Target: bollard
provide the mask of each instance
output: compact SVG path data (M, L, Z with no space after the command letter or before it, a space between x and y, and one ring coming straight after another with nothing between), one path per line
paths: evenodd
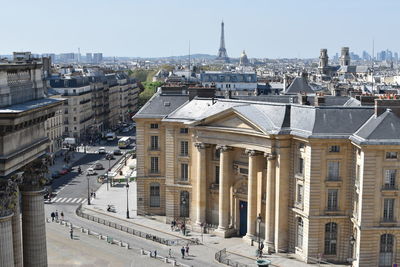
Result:
M166 258L165 256L164 261L165 263L169 263L167 256Z
M152 252L150 251L149 250L148 255L151 259L152 255Z
M100 233L98 237L101 241L102 239L102 235Z
M172 262L172 266L177 266L176 260L173 260Z
M123 243L124 242L120 241L119 246L122 247L123 247Z
M140 253L141 255L145 255L143 248L141 248Z
M62 225L63 223L63 221L61 220L59 220L59 224Z
M65 224L65 227L69 226L68 225L67 221Z
M89 234L90 236L90 230L88 228L86 232L88 236Z
M129 249L130 245L129 247L129 243L126 243L126 244L125 248L128 249Z

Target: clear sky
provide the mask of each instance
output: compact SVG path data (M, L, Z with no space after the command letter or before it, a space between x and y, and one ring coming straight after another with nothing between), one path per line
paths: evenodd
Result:
M54 53L77 52L79 46L82 54L89 52L103 52L105 56L129 56L150 57L187 55L189 39L192 53L216 54L219 46L220 23L223 18L225 25L226 48L229 56L238 57L244 48L249 57L281 58L286 57L318 57L320 48L327 48L330 58L344 46L349 46L351 51L359 53L363 50L372 51L372 40L375 39L375 52L388 48L393 51L400 51L399 19L400 9L400 0L244 0L117 0L0 0L0 54L9 54L13 51L27 50L36 53Z

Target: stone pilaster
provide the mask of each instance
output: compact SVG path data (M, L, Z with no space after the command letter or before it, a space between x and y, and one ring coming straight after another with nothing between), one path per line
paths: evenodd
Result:
M7 267L14 266L13 242L12 231L12 224L11 219L13 215L12 212L11 214L4 216L0 217L0 267Z
M256 235L256 228L257 224L256 220L257 216L257 178L258 172L262 171L262 167L261 164L263 157L261 153L254 150L246 150L246 152L249 156L249 161L248 184L248 201L247 224L247 232L245 238L254 239Z
M219 223L218 228L216 232L219 236L225 237L229 236L230 208L230 189L231 185L232 165L232 161L231 157L230 152L232 148L227 146L218 146L218 149L220 149L220 168L219 191Z
M195 147L197 148L198 152L197 158L196 185L196 192L197 196L196 205L196 224L199 225L206 222L206 197L207 192L206 173L206 145L203 143L195 143Z
M289 194L288 190L289 178L290 147L290 140L281 140L277 149L277 162L275 170L275 235L274 239L275 251L277 252L288 251L288 212Z
M265 224L265 242L266 248L270 251L275 251L274 243L274 239L275 233L274 235L275 225L275 169L276 155L267 155L267 170L266 193L266 208L265 215L266 213Z
M47 259L46 236L44 202L43 200L44 190L39 191L22 191L22 220L23 242L23 255L24 267L42 267L47 266Z

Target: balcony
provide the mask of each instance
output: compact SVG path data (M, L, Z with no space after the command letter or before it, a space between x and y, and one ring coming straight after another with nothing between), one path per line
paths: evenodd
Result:
M148 151L160 151L160 147L150 147L149 146Z
M396 191L398 190L398 186L391 184L385 184L383 185L381 190L384 191Z

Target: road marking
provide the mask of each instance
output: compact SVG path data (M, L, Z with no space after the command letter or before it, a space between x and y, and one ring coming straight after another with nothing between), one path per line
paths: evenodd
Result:
M70 202L73 203L77 201L79 199L77 198L74 199Z
M84 203L88 200L85 198L81 203L83 204Z
M59 202L60 202L60 203L65 201L66 198L60 198L56 201Z
M67 198L69 199L64 202L67 203L71 201L73 199L71 198Z

